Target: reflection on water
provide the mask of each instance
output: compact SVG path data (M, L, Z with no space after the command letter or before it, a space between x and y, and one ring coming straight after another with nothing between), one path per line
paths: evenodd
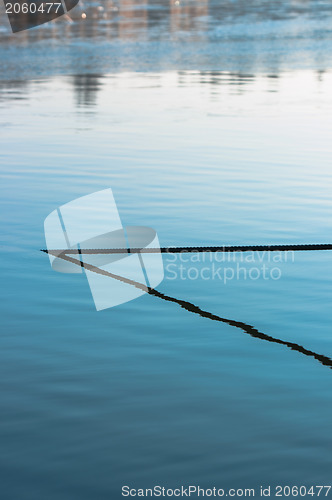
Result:
M100 2L85 1L73 10L72 19L64 15L56 21L15 35L11 34L5 15L1 16L0 36L0 67L3 78L14 79L52 73L106 73L123 70L187 69L219 69L250 74L261 71L277 74L282 70L297 67L324 70L330 66L332 47L332 37L330 27L332 12L332 3L321 0L246 1L242 0L220 2L216 0L147 1L120 0ZM10 51L4 48L10 44ZM86 18L82 19L82 13L86 14Z
M0 101L4 100L18 100L27 99L28 93L29 82L22 80L13 81L9 80L10 81L0 81Z
M91 73L69 76L62 80L61 85L57 88L55 83L52 91L60 96L63 90L67 99L70 88L74 96L75 106L80 110L97 108L96 111L103 112L98 101L98 95L109 104L113 97L128 91L128 98L133 106L140 107L141 103L135 102L135 96L140 89L151 90L152 94L156 96L169 86L173 89L180 89L177 93L168 97L170 105L175 108L187 101L188 105L194 108L198 106L201 96L205 99L206 112L213 114L236 114L242 112L264 114L270 110L274 112L284 113L286 109L277 105L279 100L286 100L295 112L294 119L300 113L320 111L324 116L329 113L332 103L329 95L329 91L332 80L331 71L301 71L276 74L252 74L212 70L185 71L181 70L145 75L141 73L120 73L113 75ZM44 78L36 81L22 80L0 80L0 99L3 103L13 100L26 100L38 90L39 86L50 85ZM177 101L179 94L183 94L181 100ZM266 97L267 94L276 94L274 96ZM47 104L52 107L51 101ZM114 101L113 105L118 106ZM243 98L239 99L242 94Z
M0 49L0 144L2 268L0 359L2 406L0 466L3 497L14 500L121 499L121 486L146 487L199 483L203 487L258 488L262 484L328 484L331 471L332 427L331 372L312 358L321 352L326 363L332 358L331 252L297 252L294 261L280 263L281 280L235 279L226 284L217 279L187 278L191 266L199 273L211 262L171 260L164 254L165 277L159 292L166 300L155 300L149 295L102 313L95 312L88 288L74 275L58 275L50 269L39 249L44 247L43 221L54 208L85 194L112 186L124 225L148 225L157 230L162 246L331 242L332 227L331 129L332 125L331 2L317 1L180 1L179 5L167 1L82 3L72 24L67 19L13 36L3 20ZM258 342L231 326L238 326L249 333L264 332L270 342ZM186 314L174 302L190 310L197 303L206 315ZM87 11L87 20L79 21L81 11ZM220 320L207 322L207 315Z
M263 470L265 484L328 484L331 468L331 370L327 369L332 357L331 329L332 319L331 294L332 269L330 252L296 252L294 260L278 264L283 275L277 280L237 278L228 282L200 277L202 270L213 265L235 269L237 263L182 260L164 254L165 280L158 286L157 301L151 294L97 314L84 278L54 273L39 250L45 247L42 222L54 208L77 197L111 186L125 225L148 225L156 229L162 246L304 243L330 242L332 233L331 168L332 72L317 69L272 73L210 70L203 71L115 72L36 78L24 84L10 78L0 84L1 197L2 271L0 362L3 404L0 461L2 488L12 500L89 500L93 497L119 499L122 484L137 486L193 484L260 488ZM188 278L191 267L199 274L197 279ZM260 268L264 262L257 260L246 265Z
M72 82L75 94L77 107L88 107L96 105L97 94L101 87L102 83L103 75L91 75L76 75L72 77Z
M172 297L158 291L157 289L148 287L146 285L123 276L111 273L101 268L73 257L69 254L92 254L96 255L101 252L97 250L88 251L72 250L67 253L64 249L59 256L59 251L43 250L43 252L53 255L62 259L81 268L83 267L92 272L100 275L105 276L111 280L117 280L142 290L152 296L157 297L167 302L176 303L182 308L191 313L200 315L200 317L227 324L241 330L252 337L275 344L285 346L292 350L302 354L310 358L313 358L323 365L332 369L332 359L324 355L308 350L303 346L293 342L276 338L259 331L253 326L242 322L221 317L208 311L203 310L198 306L190 302Z
M317 1L309 0L279 0L274 2L259 0L248 2L241 0L220 2L216 0L105 0L101 2L94 2L90 0L80 1L78 7L60 20L48 25L49 30L30 32L20 35L23 40L29 37L37 39L53 36L60 30L59 21L66 27L70 26L70 30L66 31L67 35L84 36L105 36L111 38L127 38L142 39L146 37L153 38L163 38L171 33L175 35L185 31L194 38L202 35L215 37L222 36L222 27L233 24L241 24L245 37L250 31L249 24L269 22L270 34L273 34L273 21L302 20L309 16L314 20L322 21L326 16L331 14L331 3L321 0ZM1 22L6 26L5 19Z

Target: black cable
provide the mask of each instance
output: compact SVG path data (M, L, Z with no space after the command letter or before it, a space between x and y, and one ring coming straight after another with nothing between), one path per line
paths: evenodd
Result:
M239 321L228 319L201 309L201 308L190 302L169 296L155 289L150 288L143 284L116 274L109 272L91 264L83 263L84 268L92 272L109 277L128 284L142 290L147 293L166 301L178 304L182 308L190 312L211 320L221 322L240 329L244 332L252 337L285 346L306 356L316 359L319 363L332 369L332 361L329 357L310 350L296 343L287 341L277 338L271 336L261 332L251 325ZM58 257L79 266L82 266L82 262L63 253Z
M177 247L145 248L133 248L91 249L80 249L80 254L111 254L132 253L192 253L215 252L236 252L259 251L307 251L332 250L332 244L327 243L325 244L319 243L321 244L282 244L277 245L273 244L267 245L242 245L206 246L195 246L185 247L187 246ZM58 250L42 250L42 252L56 254L64 253L68 255L73 254L78 254L78 249L60 249Z

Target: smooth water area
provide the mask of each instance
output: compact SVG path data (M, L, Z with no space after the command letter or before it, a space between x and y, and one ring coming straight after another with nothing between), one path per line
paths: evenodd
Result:
M124 225L145 225L156 229L161 245L330 243L332 239L331 165L332 73L323 59L316 65L303 57L302 64L272 71L267 60L262 66L225 68L215 65L206 70L166 63L145 72L133 72L132 61L138 39L113 42L130 52L122 70L104 59L99 69L83 68L75 51L114 50L111 40L102 42L103 28L114 21L103 19L98 36L65 42L74 55L69 75L67 56L48 71L40 62L42 42L60 51L60 41L45 28L21 36L9 49L23 59L32 77L25 81L1 45L0 121L1 195L1 309L0 366L1 402L0 455L1 485L4 500L121 499L121 485L146 488L160 485L174 488L182 484L226 488L257 488L261 485L323 485L331 483L332 409L332 370L314 358L275 343L253 338L239 328L198 316L170 302L148 295L97 314L85 276L52 272L44 247L43 221L53 209L80 196L111 187ZM164 255L165 279L157 289L165 294L190 302L215 315L252 325L266 335L303 346L307 350L332 358L332 256L330 251L271 254L236 254L229 259L221 254ZM155 40L157 29L150 23L138 36L146 35L146 51L164 51L168 40ZM315 8L313 2L279 2L279 12L286 9L285 30L289 28L287 13L295 5ZM211 6L199 23L217 24ZM292 22L312 24L313 19L299 13ZM193 52L203 43L195 34ZM35 41L36 33L44 33L45 39ZM267 47L263 43L256 49L262 54ZM212 55L214 41L206 42ZM68 29L58 21L56 30ZM147 60L137 59L142 70ZM284 60L294 56L291 47ZM256 10L266 4L255 1ZM33 71L40 64L40 75Z

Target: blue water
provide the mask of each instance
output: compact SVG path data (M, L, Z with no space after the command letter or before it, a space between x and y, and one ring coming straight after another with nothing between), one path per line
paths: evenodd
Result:
M195 315L174 304L148 295L97 314L85 276L54 273L41 249L45 247L43 221L50 212L62 204L89 193L111 187L124 225L147 225L157 230L161 245L303 243L329 243L332 232L331 172L332 72L329 63L330 34L321 33L320 46L324 56L310 42L314 23L328 23L330 2L274 2L274 15L264 2L255 2L255 8L243 14L248 35L257 36L255 22L271 36L279 21L286 32L295 23L303 29L297 39L303 57L294 53L292 44L282 57L283 36L272 44L284 63L273 69L275 59L264 56L267 47L263 39L256 43L257 59L249 47L248 57L230 41L235 58L226 43L224 56L232 62L225 69L215 56L223 49L222 41L210 40L221 32L217 6L213 2L205 13L187 15L196 22L192 31L174 27L173 47L179 47L179 59L173 64L160 26L153 23L123 31L137 33L133 40L102 40L108 21L98 20L76 40L69 37L79 24L63 24L19 35L7 50L1 45L0 119L1 197L1 331L0 344L1 398L0 457L1 497L5 500L60 500L121 499L121 486L144 487L197 484L202 487L257 488L261 485L323 485L331 483L332 415L332 370L313 358L279 345L250 337L240 329ZM167 295L189 301L214 314L252 325L263 333L332 358L332 257L329 251L280 255L281 262L272 262L267 255L253 255L254 262L219 262L212 256L164 257L165 278L158 289ZM69 29L64 58L40 64L47 47L60 54L60 34ZM249 272L264 263L279 279L250 278ZM158 58L158 66L134 72L137 37L145 47L137 63L141 70ZM226 31L235 29L241 2L230 3L237 11L224 21ZM215 265L234 279L203 278ZM194 62L181 43L185 36L193 38ZM216 26L204 43L196 26ZM111 53L120 46L124 67L112 63ZM164 5L150 4L143 11L158 13ZM85 63L77 56L85 52L96 58ZM241 59L256 61L249 74ZM203 69L205 46L211 56ZM168 11L163 23L173 20ZM236 277L237 263L244 270ZM315 4L327 9L320 14ZM15 37L4 32L3 40ZM150 50L150 63L143 55ZM20 54L16 62L10 56Z

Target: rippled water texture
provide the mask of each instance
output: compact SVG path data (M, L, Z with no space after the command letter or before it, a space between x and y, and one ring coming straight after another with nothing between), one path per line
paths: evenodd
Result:
M285 69L304 68L320 71L331 67L332 41L331 23L332 4L330 0L162 0L105 0L101 2L84 1L66 17L41 27L12 35L4 11L4 6L0 2L0 32L3 42L0 48L0 70L3 78L11 79L63 73L76 74L88 72L103 73L128 70L132 71L191 70L219 70L250 73L260 71L276 73Z
M158 287L160 294L178 299L172 301L148 294L121 306L96 313L85 276L52 272L47 256L38 250L45 247L43 221L54 208L85 194L111 187L124 225L145 225L157 230L161 246L302 243L332 243L331 107L331 2L210 2L165 3L112 3L80 5L71 24L66 19L12 36L3 17L0 50L1 295L0 378L1 392L0 471L3 500L62 500L121 499L121 486L144 487L198 484L203 487L255 487L270 485L330 484L332 433L331 367L287 344L292 344L332 359L332 259L330 251L289 254L254 254L246 262L238 253L229 262L220 254L164 256L165 279ZM282 343L250 335L247 325ZM194 305L214 316L195 314ZM79 20L83 10L87 15L85 22ZM261 269L264 264L268 270L264 279Z

